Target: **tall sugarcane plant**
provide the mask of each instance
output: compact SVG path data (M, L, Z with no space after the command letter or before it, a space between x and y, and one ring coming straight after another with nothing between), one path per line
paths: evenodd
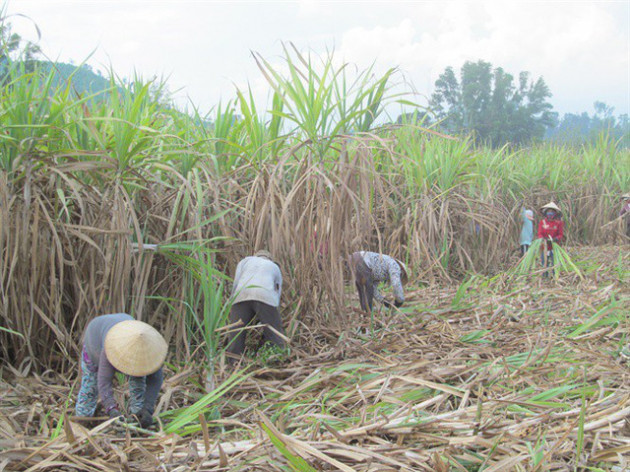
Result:
M553 198L565 210L569 244L621 241L620 224L609 225L619 214L619 196L630 189L630 153L606 135L579 148L541 143L527 148L485 148L466 136L448 136L412 119L390 126L390 112L416 110L396 70L360 69L339 61L333 52L320 56L285 44L280 64L256 54L254 59L271 90L268 102L259 102L252 88L244 87L207 112L193 108L189 114L162 99L165 82L137 77L125 82L111 69L109 87L97 94L78 94L70 81L54 78L54 68L27 70L19 60L2 63L0 91L0 352L19 360L36 359L48 366L51 344L68 353L76 348L75 336L89 318L104 310L140 309L155 297L187 300L188 306L178 308L188 324L171 327L172 312L159 303L154 317L177 332L177 352L185 352L191 334L225 315L225 284L220 276L199 276L211 268L224 274L244 255L264 245L273 248L292 275L287 296L302 300L310 323L330 323L344 307L342 258L358 246L388 251L410 262L411 270L435 282L476 271L498 271L508 266L517 228L513 215L524 199L536 206ZM204 240L205 247L227 249L208 258L201 252L187 253L190 260L139 257L129 249L132 242L190 244ZM522 274L541 268L536 244L517 268ZM555 248L557 269L577 274L577 267L563 248ZM330 251L320 258L313 249L314 234ZM169 276L173 263L188 276L173 281ZM318 283L326 297L303 298Z

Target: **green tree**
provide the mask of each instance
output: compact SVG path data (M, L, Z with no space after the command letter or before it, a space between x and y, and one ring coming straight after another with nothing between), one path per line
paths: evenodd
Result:
M625 148L630 147L630 122L628 114L614 115L614 107L608 105L600 101L594 102L594 112L592 116L585 112L579 114L568 113L564 115L555 128L548 130L547 139L565 144L579 145L588 142L595 143L603 133L616 140Z
M558 115L552 111L552 105L546 100L552 96L542 77L533 82L527 72L520 72L518 84L514 84L514 77L499 67L495 68L488 62L481 61L467 62L461 67L459 81L452 67L447 67L435 83L435 89L430 101L430 105L437 118L442 120L442 127L450 133L472 133L476 139L497 146L507 143L521 144L543 137L547 128L554 126Z
M20 61L24 66L25 72L29 72L33 70L34 66L34 60L41 51L39 46L29 41L23 40L19 34L12 32L11 24L9 23L5 12L6 6L0 7L0 83L3 83L11 64L16 61Z

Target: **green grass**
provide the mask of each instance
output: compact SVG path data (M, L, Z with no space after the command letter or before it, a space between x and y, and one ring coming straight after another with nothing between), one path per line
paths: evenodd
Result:
M239 371L234 373L222 383L214 390L201 397L197 402L187 407L176 410L168 411L160 416L169 421L165 428L165 432L170 433L177 433L181 435L190 434L199 430L197 425L190 428L191 423L197 423L199 414L210 414L215 417L217 403L220 403L223 396L249 377L245 372Z

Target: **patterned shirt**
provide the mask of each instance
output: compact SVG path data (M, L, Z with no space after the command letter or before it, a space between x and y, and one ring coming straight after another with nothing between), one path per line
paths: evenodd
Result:
M384 298L378 289L378 286L381 282L390 283L392 287L395 300L401 304L405 301L401 277L402 273L401 268L397 261L393 258L387 255L378 254L373 252L361 251L360 253L366 264L371 270L374 283L374 297L378 302L382 303Z

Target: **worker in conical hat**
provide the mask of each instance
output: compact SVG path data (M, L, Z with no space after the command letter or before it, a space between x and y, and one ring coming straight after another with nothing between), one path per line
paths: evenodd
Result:
M106 414L111 418L122 416L121 410L114 397L113 390L113 382L116 371L129 376L130 394L129 414L144 428L151 426L156 402L163 380L162 366L165 360L168 348L167 343L158 331L146 323L135 320L128 314L119 313L99 316L93 319L88 325L85 332L81 360L82 380L76 407L76 416L92 417L96 409L98 399L100 399Z
M564 235L564 222L562 221L560 208L552 201L541 207L541 211L543 216L539 224L537 237L545 240L546 242L541 248L542 252L541 259L544 266L546 258L546 267L553 267L554 263L553 244L562 242ZM548 276L547 271L542 276Z
M366 311L371 311L373 306L373 299L387 306L391 306L391 302L387 301L380 292L378 286L382 282L391 284L395 300L393 304L397 307L401 307L405 300L403 286L408 282L408 272L404 263L390 256L373 252L365 251L360 251L352 254L349 258L349 264L355 280L355 284L358 290L361 308Z
M541 210L545 215L548 210L551 210L558 213L562 213L559 207L552 201L541 207Z

